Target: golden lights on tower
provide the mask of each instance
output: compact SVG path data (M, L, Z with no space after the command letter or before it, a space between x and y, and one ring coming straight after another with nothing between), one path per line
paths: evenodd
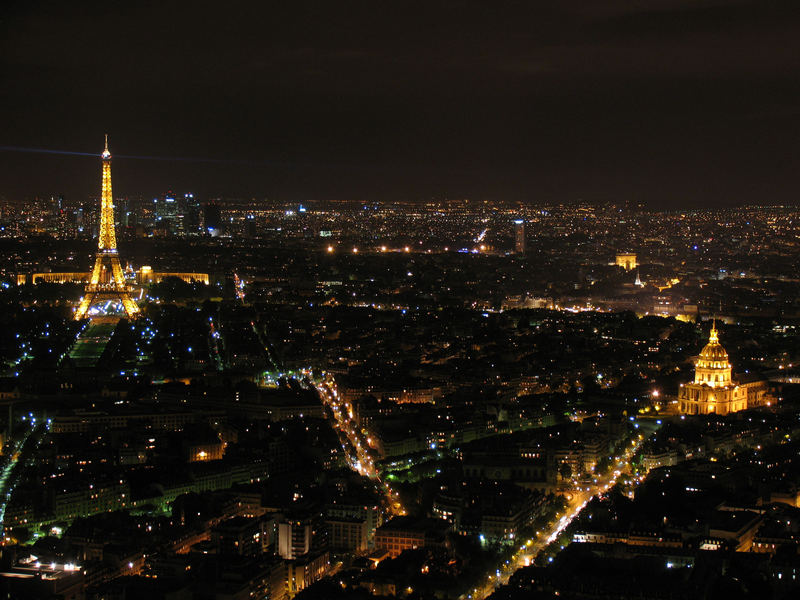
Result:
M131 291L125 280L119 259L116 242L111 174L111 155L106 134L104 151L101 155L102 163L101 219L97 253L89 282L86 287L85 293L75 314L77 320L85 318L91 306L101 301L115 301L121 304L127 316L131 318L138 316L139 308L131 295Z

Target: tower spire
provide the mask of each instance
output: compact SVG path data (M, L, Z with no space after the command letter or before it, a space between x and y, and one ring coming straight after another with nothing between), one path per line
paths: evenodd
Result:
M111 177L111 156L108 146L108 137L106 133L104 150L102 154L102 185L100 231L98 239L98 250L89 283L86 287L85 294L75 314L76 319L84 318L92 304L101 300L110 300L120 302L129 318L137 316L139 309L131 296L130 289L124 278L118 254L116 242L113 199Z

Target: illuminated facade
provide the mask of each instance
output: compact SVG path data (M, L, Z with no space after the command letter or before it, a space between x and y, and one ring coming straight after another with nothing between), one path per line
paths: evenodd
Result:
M746 409L748 405L748 385L739 385L732 377L732 369L727 352L719 342L715 322L711 330L708 344L704 347L695 364L695 382L680 385L679 402L680 412L686 414L726 414Z
M44 283L78 283L89 284L91 273L85 272L50 272L48 273L33 273L31 280L33 284Z
M120 264L116 242L111 176L111 155L109 151L107 141L102 156L102 181L101 220L96 259L85 293L75 314L75 319L82 319L86 317L90 307L95 304L105 301L117 302L121 304L129 319L138 316L139 308L131 296L131 291L126 281Z
M156 272L149 266L143 266L137 271L132 271L136 284L147 285L160 282L169 277L174 277L189 283L199 282L208 285L210 281L209 273L191 272ZM31 278L32 284L45 283L78 283L89 284L93 272L44 272L42 273L32 273ZM17 278L17 285L24 285L29 277L25 274L19 274Z
M175 277L188 283L201 282L207 285L209 284L209 276L207 273L191 272L179 273L181 272L154 272L150 266L143 265L140 270L135 273L137 283L144 285L160 282L169 277Z
M637 255L634 253L619 253L616 255L615 262L616 266L619 266L628 271L638 268Z

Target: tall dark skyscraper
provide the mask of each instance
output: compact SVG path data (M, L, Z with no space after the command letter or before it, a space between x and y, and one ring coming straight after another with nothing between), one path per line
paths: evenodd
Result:
M199 234L203 224L203 211L200 203L193 193L185 193L180 204L180 211L183 216L183 232L186 234Z
M515 254L525 255L526 250L525 224L524 220L519 219L514 221L515 247Z
M206 232L214 236L219 234L221 227L221 211L219 205L211 201L210 203L206 204L204 210L204 227Z

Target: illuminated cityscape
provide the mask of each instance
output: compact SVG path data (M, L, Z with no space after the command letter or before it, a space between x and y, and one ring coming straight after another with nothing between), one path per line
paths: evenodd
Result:
M325 4L179 7L19 5L11 12L0 39L7 130L0 134L0 581L0 597L27 600L541 600L790 599L800 593L800 226L793 132L800 16L791 7L673 0L649 8L634 2L508 7L494 15L484 3L369 9ZM85 41L108 31L101 51Z

